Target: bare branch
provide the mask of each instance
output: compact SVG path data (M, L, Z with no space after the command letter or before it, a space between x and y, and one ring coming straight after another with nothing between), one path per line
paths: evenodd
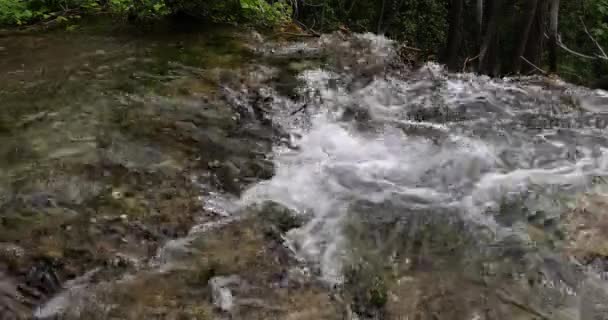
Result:
M288 36L297 37L319 37L318 35L310 33L296 33L286 32L282 32L280 33Z
M418 48L405 45L401 45L400 48L411 51L420 52L424 52L424 50Z
M293 22L300 27L304 29L313 36L318 37L322 36L321 35L320 33L312 29L313 27L314 29L314 23L312 27L309 27L304 24L296 19L293 19Z
M591 56L586 54L580 53L569 48L561 41L561 36L558 36L557 43L559 47L568 52L581 58L592 60L596 60L601 58L597 56ZM545 36L548 37L546 33L545 32ZM608 59L604 59L604 60L608 60Z
M479 59L479 54L477 55L476 56L471 58L467 57L464 62L462 71L463 73L466 72L466 68L468 63L473 61L477 59L478 57Z
M594 37L592 36L582 18L583 17L579 17L582 24L584 28L585 32L594 43L597 47L600 52L601 52L601 57L599 54L598 57L599 58L607 60L608 60L608 55L607 57L606 53L602 47Z
M538 67L534 64L528 60L523 56L520 56L520 58L534 68L538 71L545 75L549 74L548 73L542 69Z

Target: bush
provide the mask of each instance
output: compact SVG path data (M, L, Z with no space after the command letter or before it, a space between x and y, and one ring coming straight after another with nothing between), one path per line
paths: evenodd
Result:
M129 17L136 20L143 20L156 18L168 15L171 12L163 0L109 0L108 5L111 12L121 15Z
M48 19L68 20L64 15L69 10L76 9L83 12L92 12L103 9L123 17L138 21L158 18L171 14L184 14L214 23L243 23L261 26L272 26L290 21L291 15L291 5L285 0L275 1L259 0L31 0L27 1L21 0L0 0L0 25L20 25Z
M0 0L0 25L20 25L27 22L33 18L33 12L29 10L26 3L20 0Z
M240 0L240 5L242 12L242 17L246 22L268 26L270 26L288 22L291 17L291 7L288 3L281 1L274 2L273 4L269 4L266 0Z
M271 4L265 0L167 0L167 3L173 12L185 14L191 16L215 23L243 23L266 26L270 26L289 21L291 14L291 7L286 1L275 1Z

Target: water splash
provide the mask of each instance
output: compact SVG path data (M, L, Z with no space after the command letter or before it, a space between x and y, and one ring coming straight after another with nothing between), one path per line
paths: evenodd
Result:
M319 265L321 276L330 283L340 283L349 243L343 232L344 223L352 213L352 204L363 201L399 209L365 213L377 218L383 215L407 215L424 210L430 214L456 215L468 224L489 232L491 241L497 244L514 237L524 246L531 241L526 231L530 217L538 212L556 217L567 208L552 199L586 190L594 176L608 175L608 137L603 129L591 126L536 128L530 120L549 116L568 121L596 115L565 102L575 100L581 93L588 96L595 93L560 82L550 83L538 77L494 79L472 74L449 74L440 66L432 63L407 75L379 72L364 87L351 87L353 69L321 69L304 71L300 76L304 83L299 92L311 101L307 114L294 117L278 116L274 119L298 137L296 149L277 147L273 156L276 168L275 177L251 187L241 198L242 205L269 200L278 202L312 218L307 225L288 234L289 240L303 257ZM367 34L358 37L369 41L371 55L390 56L393 43ZM560 273L546 272L554 283L562 282ZM512 202L521 204L504 212L504 205ZM572 309L572 301L562 311ZM492 243L479 244L490 248Z

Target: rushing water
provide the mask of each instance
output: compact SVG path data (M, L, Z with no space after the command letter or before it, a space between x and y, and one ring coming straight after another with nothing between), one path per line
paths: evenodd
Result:
M295 148L277 147L274 154L276 173L274 177L251 188L243 197L244 201L274 200L312 218L307 225L290 233L289 239L303 256L319 265L321 276L333 283L342 283L345 265L355 245L344 229L353 219L362 220L363 233L372 234L402 228L402 220L410 232L395 233L399 236L416 235L415 216L431 224L461 219L467 226L462 230L449 230L434 237L449 237L448 232L464 232L474 239L463 250L482 260L504 259L509 247L514 247L510 254L519 256L520 261L503 262L520 271L536 267L544 281L540 289L527 287L526 302L531 300L534 291L544 299L558 290L560 297L539 306L539 313L553 319L603 319L608 317L605 306L595 305L587 300L607 301L607 282L595 280L605 270L595 270L587 275L560 254L531 239L527 228L538 215L545 221L544 232L550 232L551 225L569 208L561 198L592 189L594 180L608 173L608 136L606 130L608 115L608 100L604 92L593 92L555 81L536 78L510 79L492 79L471 74L448 74L438 65L430 64L409 75L387 72L379 74L364 86L352 90L352 68L330 68L305 71L300 75L305 92L316 92L317 103L306 109L306 126L294 124L297 120L281 118L296 137ZM358 41L369 41L373 57L383 59L391 52L389 40L364 34ZM380 251L396 239L380 233L372 247ZM442 272L463 267L458 261L451 265L434 268L438 278ZM585 295L590 283L584 280L588 276L599 291ZM429 255L428 259L442 259L446 257ZM389 262L390 255L379 256Z
M608 270L606 256L584 266L567 253L562 227L565 212L571 211L575 194L603 188L596 182L608 174L608 97L605 92L592 91L555 80L535 77L496 79L470 74L453 74L432 63L412 71L395 64L398 52L393 41L369 34L351 36L329 35L305 42L273 43L256 34L249 38L228 29L195 32L146 35L108 34L103 31L56 32L0 39L1 155L0 206L6 216L24 202L41 208L39 193L54 207L69 211L105 213L107 198L125 202L131 213L142 198L146 198L144 211L174 214L185 207L154 196L165 192L164 182L183 198L179 189L191 188L201 202L177 232L160 228L167 245L153 246L146 255L124 243L144 240L119 234L121 253L163 268L201 233L234 221L235 204L243 208L272 199L307 218L307 224L286 234L286 243L329 284L350 289L354 280L349 270L363 263L376 266L373 272L394 268L386 279L390 291L405 305L416 296L432 296L435 289L466 306L457 316L434 319L607 319L608 284L602 274ZM39 317L56 314L66 302L66 295L60 295L38 313ZM528 312L521 317L498 308L494 298ZM265 155L274 163L274 176L261 173ZM78 273L89 278L97 260L91 258ZM120 216L118 220L139 220L149 224L145 213L140 216ZM36 239L48 240L45 233L25 228ZM0 242L30 243L6 234ZM224 191L237 193L247 185L238 202ZM424 285L411 284L412 279L427 279ZM87 214L86 221L106 220ZM63 242L78 241L91 241L69 237ZM365 318L364 307L354 310ZM216 217L200 216L201 210ZM187 236L182 227L192 228ZM425 320L435 311L428 309Z

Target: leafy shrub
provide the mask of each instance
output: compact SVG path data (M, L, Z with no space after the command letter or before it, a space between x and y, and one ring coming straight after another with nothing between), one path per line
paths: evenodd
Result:
M269 26L284 23L289 21L291 17L291 6L287 3L282 1L278 1L271 4L264 0L240 0L240 4L242 12L243 18L248 22Z
M108 5L111 11L117 14L129 16L138 20L142 20L160 17L167 15L171 12L163 0L109 0Z
M20 25L27 22L34 17L34 13L28 9L26 2L19 0L0 0L0 25Z
M234 23L243 22L258 25L269 26L279 24L290 20L291 14L291 6L285 1L275 1L271 4L266 0L167 0L167 4L172 11L181 13L215 23Z

